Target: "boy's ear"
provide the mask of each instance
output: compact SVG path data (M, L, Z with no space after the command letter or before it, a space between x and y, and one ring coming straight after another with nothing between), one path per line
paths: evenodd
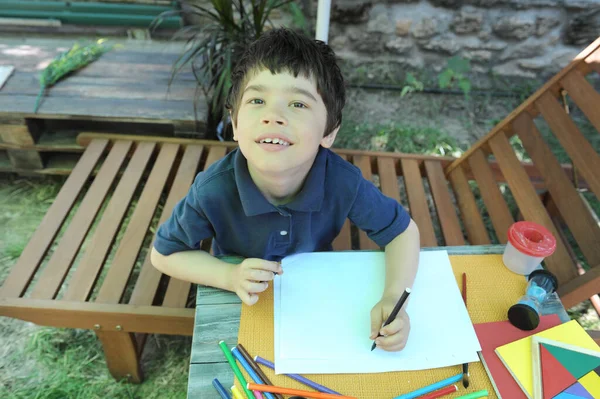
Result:
M340 128L340 126L336 127L331 133L324 137L321 141L321 145L325 148L330 148L333 144Z
M231 110L229 112L229 117L230 117L233 134L233 139L234 141L238 141L237 137L236 136L236 126L235 121L232 115Z

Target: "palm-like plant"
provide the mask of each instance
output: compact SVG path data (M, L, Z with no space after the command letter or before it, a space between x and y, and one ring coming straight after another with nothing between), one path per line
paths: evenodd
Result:
M271 11L291 2L291 0L211 0L212 9L200 5L184 3L179 10L174 10L163 13L154 21L152 28L158 26L163 18L177 14L200 17L209 21L204 24L190 25L182 28L174 34L173 39L186 39L186 45L183 52L173 65L169 88L177 74L189 64L197 82L194 103L195 120L198 120L197 109L199 94L203 93L207 103L208 114L206 121L207 133L212 136L218 128L227 126L227 115L225 111L225 101L231 85L231 72L243 52L244 48L261 35L269 18Z

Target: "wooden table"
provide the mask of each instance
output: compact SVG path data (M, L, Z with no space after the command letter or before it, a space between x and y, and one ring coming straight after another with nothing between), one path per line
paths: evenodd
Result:
M233 384L234 376L218 345L219 340L224 340L229 347L236 346L237 342L241 309L241 302L236 294L209 287L199 286L197 293L195 320L188 384L188 399L202 398L200 399L220 398L212 385L212 381L216 376L226 388ZM421 251L432 250L447 250L449 255L466 255L501 254L504 250L504 245L445 247L422 248ZM544 304L542 314L557 314L563 323L571 320L555 292ZM227 258L228 261L235 262L235 258Z

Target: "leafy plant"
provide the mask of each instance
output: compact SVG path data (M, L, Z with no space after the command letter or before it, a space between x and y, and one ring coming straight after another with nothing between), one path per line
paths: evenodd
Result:
M288 4L292 0L210 0L211 8L196 4L183 3L181 9L167 11L159 15L152 23L151 30L155 29L163 19L178 14L190 17L197 17L208 22L186 26L180 29L174 34L173 39L186 39L186 45L183 52L174 63L169 84L169 89L174 79L185 67L190 66L197 82L194 104L195 117L198 121L198 100L200 92L204 94L208 111L206 117L206 128L209 134L227 125L227 114L225 110L225 101L231 85L231 74L236 62L241 56L245 48L262 34L273 10Z
M423 83L415 78L411 73L407 73L406 78L406 84L403 88L401 92L401 97L405 97L404 96L415 91L423 91L424 87Z
M448 60L446 69L443 70L438 76L438 83L440 88L452 88L456 86L462 91L466 99L468 99L471 88L471 83L469 79L466 75L470 70L470 60L458 56L454 56Z
M104 45L105 39L100 39L95 43L83 47L76 43L72 48L62 53L55 58L50 63L42 72L40 76L40 91L36 99L34 110L34 114L38 110L41 98L47 89L53 85L59 80L71 73L82 68L87 65L96 60L103 54L112 49L114 45L108 46Z

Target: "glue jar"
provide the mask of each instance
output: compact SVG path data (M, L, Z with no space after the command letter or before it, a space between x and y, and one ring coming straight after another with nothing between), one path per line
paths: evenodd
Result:
M545 257L550 256L554 251L556 247L556 241L553 235L544 227L535 223L526 221L522 221L513 224L509 229L508 234L508 241L503 256L503 262L507 268L515 273L525 275L529 274L539 266Z

